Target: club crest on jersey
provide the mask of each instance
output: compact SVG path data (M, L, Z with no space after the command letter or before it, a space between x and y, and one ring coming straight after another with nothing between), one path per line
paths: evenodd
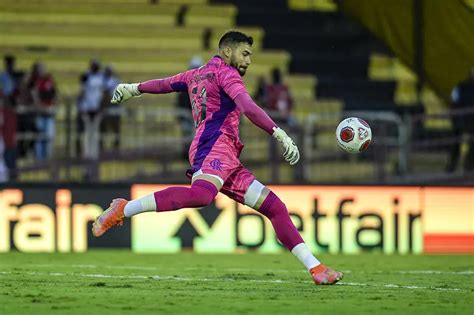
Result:
M210 162L210 166L215 170L217 170L221 171L222 169L222 163L219 159L215 159Z

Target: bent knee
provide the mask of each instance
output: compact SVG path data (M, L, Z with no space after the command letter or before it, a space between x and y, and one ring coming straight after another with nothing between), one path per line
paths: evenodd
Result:
M213 185L209 183L200 180L197 182L193 183L192 187L193 197L196 203L195 207L203 207L208 205L212 203L217 194L217 188Z

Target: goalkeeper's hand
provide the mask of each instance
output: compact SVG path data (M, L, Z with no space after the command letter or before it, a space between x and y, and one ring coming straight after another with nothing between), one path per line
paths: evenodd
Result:
M292 139L287 135L285 131L278 127L274 127L273 129L274 131L272 135L275 138L281 143L285 151L284 151L283 155L286 161L287 161L292 165L296 164L299 161L300 155L298 148Z
M138 89L139 83L135 83L131 84L118 84L113 93L112 100L111 98L111 103L116 104L126 101L131 98L134 97L138 97L142 94L141 93Z

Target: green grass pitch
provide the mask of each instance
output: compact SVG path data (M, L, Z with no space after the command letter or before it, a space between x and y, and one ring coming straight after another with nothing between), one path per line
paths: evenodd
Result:
M389 256L378 254L348 255L319 255L320 259L329 265L345 272L345 278L339 284L332 286L315 286L307 273L297 260L289 254L267 255L253 253L232 255L220 255L185 253L161 255L155 254L135 254L128 251L97 250L82 254L26 254L15 252L0 255L0 314L81 314L85 315L102 314L327 314L474 314L474 256Z

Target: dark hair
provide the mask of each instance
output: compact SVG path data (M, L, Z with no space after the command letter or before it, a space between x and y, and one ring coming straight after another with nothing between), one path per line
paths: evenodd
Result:
M253 44L253 38L243 33L238 31L231 30L229 31L228 31L222 35L219 41L218 48L222 48L227 45L233 45L241 43L248 43L251 47Z

